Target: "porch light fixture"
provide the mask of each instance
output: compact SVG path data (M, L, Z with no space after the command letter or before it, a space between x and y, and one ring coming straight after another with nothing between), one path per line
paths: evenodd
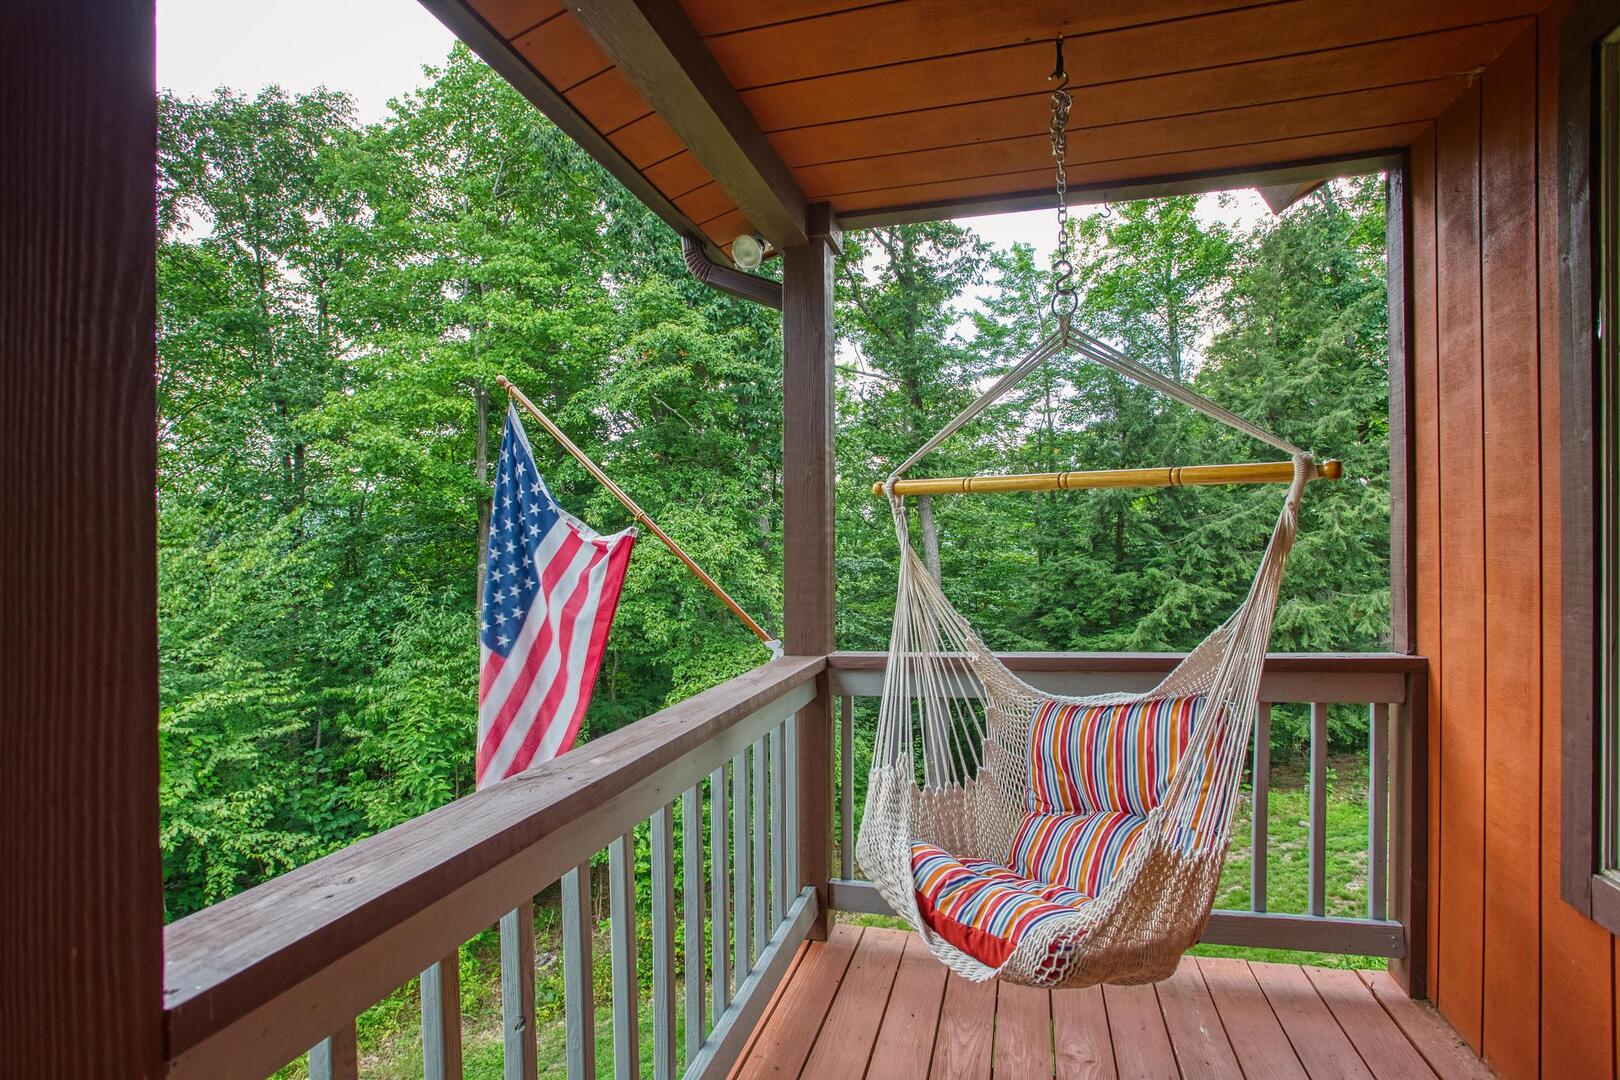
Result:
M760 236L745 233L737 236L733 241L731 247L732 258L738 268L751 271L758 268L763 261L765 253L765 244Z

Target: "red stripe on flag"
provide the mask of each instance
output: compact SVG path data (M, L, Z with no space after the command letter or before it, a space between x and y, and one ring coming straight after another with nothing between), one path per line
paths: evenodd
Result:
M635 537L631 536L626 538L612 553L602 589L602 599L599 604L589 643L584 669L581 674L581 685L587 689L581 694L559 747L558 753L566 752L573 745L590 701L591 695L605 652L605 642L614 617Z
M581 573L577 585L563 606L556 643L558 658L557 669L536 712L536 716L507 770L508 776L521 772L528 767L555 718L552 713L571 682L568 669L574 629L580 610L589 598L591 572L608 553L599 546ZM559 746L559 754L567 748Z
M525 656L514 683L479 746L479 783L482 779L483 768L498 750L548 651L552 634L551 621L548 617L542 624L536 639ZM550 592L584 543L571 528L552 560L542 572L541 593L534 603L539 604ZM529 617L535 617L532 608Z

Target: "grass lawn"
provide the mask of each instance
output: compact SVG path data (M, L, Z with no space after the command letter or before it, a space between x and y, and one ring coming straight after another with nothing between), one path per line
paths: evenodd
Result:
M1365 758L1349 755L1330 760L1328 815L1326 908L1330 915L1362 916L1366 910L1368 808ZM1304 775L1279 763L1274 768L1270 804L1268 868L1268 906L1271 911L1303 913L1307 905L1309 796ZM461 949L464 1069L467 1080L500 1080L503 1074L497 936L491 929ZM422 1075L419 1009L415 979L361 1016L358 1027L362 1075L401 1080ZM565 1078L561 929L557 906L543 896L536 909L537 1005L540 1076L545 1080ZM1237 811L1232 844L1216 903L1221 909L1249 909L1251 805L1246 792ZM605 913L599 913L595 950L596 1038L599 1069L608 1070L612 1060L612 1027ZM1339 967L1383 967L1380 958L1204 945L1193 950L1199 955L1232 956ZM643 983L639 1021L643 1076L651 1077L652 1028L648 965L645 953L639 968ZM868 916L842 916L861 925L904 926L898 919ZM308 1076L302 1059L279 1071L277 1077L292 1080ZM642 933L642 949L648 949L647 934Z

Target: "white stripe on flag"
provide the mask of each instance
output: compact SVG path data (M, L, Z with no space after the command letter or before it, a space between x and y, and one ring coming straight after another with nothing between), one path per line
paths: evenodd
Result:
M581 606L572 628L572 634L565 653L566 669L563 674L565 693L554 710L540 746L534 756L534 760L545 761L557 755L561 741L567 733L577 703L586 687L583 673L588 658L590 639L603 591L604 583L612 561L606 551L589 573L587 600Z
M486 770L486 782L504 778L527 735L559 667L561 652L559 648L563 617L577 590L588 587L589 582L584 573L590 559L598 553L597 546L587 543L581 545L557 582L551 596L553 600L562 599L562 603L547 604L544 597L537 597L525 622L525 632L529 623L549 622L551 631L544 655L532 681L516 686L522 700ZM515 650L496 682L501 682L510 670L515 677L527 661L527 650L521 659ZM497 712L511 692L498 696L493 690L488 699ZM531 649L539 647L539 631L530 639Z
M479 746L483 745L494 719L500 712L522 672L525 659L545 621L534 617L534 613L547 608L547 599L543 586L519 630L512 650L507 656L496 678L480 701L479 716ZM534 571L542 575L571 533L567 527L560 524L547 531L535 556ZM486 769L486 783L502 778L502 774Z

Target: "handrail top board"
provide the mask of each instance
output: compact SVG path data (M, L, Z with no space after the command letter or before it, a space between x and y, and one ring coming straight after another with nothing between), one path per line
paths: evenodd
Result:
M1037 672L1167 672L1184 658L1185 653L1165 652L996 652L996 656L1011 670ZM1349 653L1302 653L1274 652L1267 655L1263 670L1276 673L1289 672L1384 674L1416 673L1427 670L1428 658L1424 656L1389 652ZM874 651L839 651L827 656L828 667L834 670L881 671L887 667L887 653Z
M165 1006L171 1058L229 1022L534 845L563 826L685 756L826 670L824 656L789 656L775 660L591 742L519 776L446 805L176 921L165 929Z

